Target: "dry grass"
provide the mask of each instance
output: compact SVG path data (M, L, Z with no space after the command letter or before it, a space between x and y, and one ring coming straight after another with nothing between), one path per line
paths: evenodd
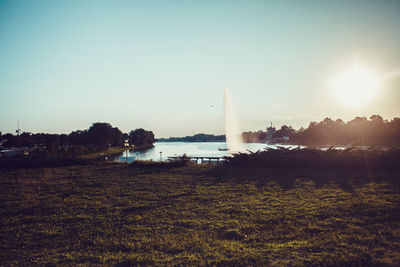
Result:
M396 265L400 260L400 200L399 173L388 170L351 171L345 170L326 171L309 169L251 168L241 166L215 165L188 166L176 168L157 166L126 166L117 164L92 165L0 171L0 187L1 237L0 263L4 265L118 265L122 266L139 265L270 265L274 266L301 265Z

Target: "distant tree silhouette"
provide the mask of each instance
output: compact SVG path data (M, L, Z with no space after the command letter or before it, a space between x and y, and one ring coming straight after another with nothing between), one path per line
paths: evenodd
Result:
M15 147L19 146L19 141L18 137L13 135L9 133L6 134L2 137L8 141L6 142L5 142L4 146L11 147Z
M85 145L89 143L89 137L87 131L87 130L82 131L80 130L79 130L71 132L68 136L68 141L67 143L74 145Z
M192 136L178 137L163 138L159 138L158 141L163 142L223 142L226 140L225 135L216 135L200 133Z
M373 115L368 119L365 117L357 117L346 123L340 119L334 121L330 118L326 118L319 123L311 122L307 129L301 129L291 134L291 140L293 143L305 145L322 145L326 146L335 145L345 145L350 144L378 146L400 146L400 118L395 118L390 121L384 120L380 115Z
M122 136L123 141L124 139L124 143L126 139L127 140L129 141L129 134L127 133L123 133Z
M281 138L285 136L292 136L295 132L295 131L291 126L283 125L280 129L276 131L272 137L275 138Z
M133 130L132 130L129 135L129 143L138 147L141 147L152 146L155 141L154 135L152 131L147 131L141 128Z
M273 138L281 138L285 136L291 137L289 142L293 144L317 146L348 145L348 144L359 145L382 146L400 146L400 118L395 118L391 120L384 120L380 115L373 115L368 119L365 117L357 117L345 123L342 119L333 120L330 118L326 118L320 122L311 121L307 128L301 128L296 131L290 126L284 125L272 135ZM262 135L266 132L259 131L257 132L245 132L242 134L244 142L266 142Z
M97 122L92 124L87 133L88 137L90 141L93 145L102 146L119 146L123 144L122 133L117 127L113 127L108 123L101 122Z
M292 144L321 146L342 145L352 144L357 145L384 146L400 146L400 118L395 118L391 120L384 120L380 115L372 115L369 119L365 117L357 117L347 123L340 119L334 120L330 118L326 118L320 122L311 122L307 128L301 128L296 131L291 126L283 125L280 129L275 132L274 137L281 138L288 135ZM112 127L109 123L101 122L93 123L88 130L80 130L71 132L69 135L63 134L51 134L41 133L33 134L28 132L24 132L19 135L14 135L9 133L5 134L0 133L1 138L8 140L2 145L5 147L31 147L33 146L58 148L62 146L76 146L104 148L110 146L122 146L125 140L129 139L129 143L139 147L147 147L152 145L155 141L153 132L145 130L141 128L124 134L116 127ZM160 139L162 141L207 142L214 141L225 141L225 135L197 134L196 135L176 138ZM263 130L256 132L243 132L242 137L245 142L266 142L266 134Z
M260 143L266 142L267 135L266 132L260 131L254 132L248 131L250 132L243 132L242 135L243 142L249 143L253 143L262 142Z
M122 146L124 142L124 136L120 130L116 127L112 127L109 123L93 123L91 127L87 130L79 130L71 132L69 135L65 134L51 134L41 133L33 134L28 132L24 132L18 136L10 134L3 135L2 138L7 139L7 141L4 145L8 147L30 147L34 146L43 147L76 146L87 146L100 147L102 148L110 146ZM129 136L125 133L125 139Z

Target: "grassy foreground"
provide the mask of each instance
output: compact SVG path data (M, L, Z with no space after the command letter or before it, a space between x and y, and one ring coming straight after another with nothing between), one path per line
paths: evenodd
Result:
M43 168L0 171L0 211L1 215L0 236L0 265L115 265L120 266L143 265L267 265L277 266L300 265L397 265L400 261L400 176L398 171L383 170L374 172L368 171L272 169L262 169L215 165L176 167L160 166L146 167L111 164L88 165L51 168Z

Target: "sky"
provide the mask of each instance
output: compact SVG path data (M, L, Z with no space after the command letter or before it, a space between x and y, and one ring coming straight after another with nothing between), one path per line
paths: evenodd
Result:
M30 132L65 133L89 128L93 122L108 122L125 132L138 128L152 130L157 137L181 136L203 133L224 134L223 88L230 90L241 130L264 130L271 122L278 127L284 124L298 128L326 118L350 120L355 117L377 114L388 120L400 116L400 75L393 75L381 82L370 99L358 105L345 105L344 96L333 93L332 82L338 75L352 67L354 62L380 76L390 73L400 73L400 0L367 1L250 1L152 1L77 1L0 1L0 132L15 132L18 120L22 131Z

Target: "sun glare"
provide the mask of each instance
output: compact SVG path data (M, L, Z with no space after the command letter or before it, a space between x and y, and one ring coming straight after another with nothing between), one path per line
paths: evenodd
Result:
M333 83L333 94L337 97L339 101L348 106L356 108L364 105L371 101L376 95L378 91L380 84L379 78L377 74L371 70L355 65L351 69L344 72L337 76Z

